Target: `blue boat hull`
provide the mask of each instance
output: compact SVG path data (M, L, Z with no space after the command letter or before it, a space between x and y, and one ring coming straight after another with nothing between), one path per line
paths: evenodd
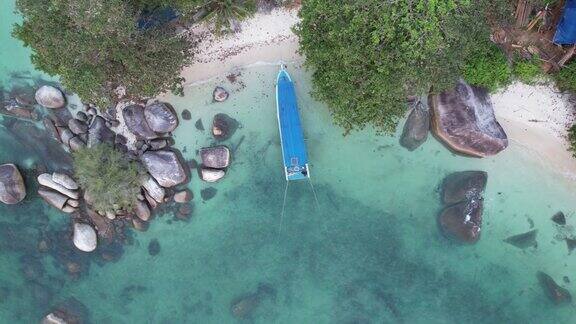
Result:
M294 85L289 75L284 68L278 73L276 88L277 111L282 150L285 175L287 181L307 179L310 175L308 165L308 160L300 118L298 110L297 101Z

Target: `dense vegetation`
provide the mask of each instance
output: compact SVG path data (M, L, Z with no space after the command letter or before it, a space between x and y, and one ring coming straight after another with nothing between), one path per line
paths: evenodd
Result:
M488 24L489 13L507 12L508 0L487 1L449 0L425 1L399 1L389 2L377 0L356 1L308 0L303 2L300 14L302 19L297 29L301 44L301 50L306 56L308 66L313 69L314 94L320 99L327 102L337 124L343 126L347 131L369 125L386 132L393 132L398 120L405 112L404 103L407 96L426 94L429 90L440 91L450 87L463 73L466 67L481 63L471 62L471 58L493 50L489 40L490 30Z
M78 94L83 100L105 108L118 98L114 91L124 89L128 98L146 98L167 90L180 91L183 79L179 77L182 67L189 63L193 52L192 44L185 37L177 34L175 23L155 23L145 28L137 24L171 7L180 15L180 22L185 23L191 22L198 11L202 11L206 17L215 23L217 30L226 29L233 20L245 17L254 9L253 0L48 0L44 1L30 0L16 0L16 7L23 17L23 22L15 26L13 34L33 50L32 60L37 68L51 75L57 75L66 88Z
M96 210L103 211L109 211L112 206L116 209L131 210L135 199L140 192L140 177L142 173L138 164L135 162L127 160L123 154L115 149L109 144L102 144L95 147L82 149L73 154L74 164L74 174L79 184L88 194L92 200L92 204Z

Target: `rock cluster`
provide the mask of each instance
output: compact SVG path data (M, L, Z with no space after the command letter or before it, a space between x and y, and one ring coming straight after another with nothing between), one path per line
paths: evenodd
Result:
M71 213L76 212L80 204L80 197L79 188L75 181L68 175L55 172L51 174L47 173L40 174L37 178L39 185L38 194L47 202L54 207L66 213Z
M226 168L230 165L230 161L231 157L230 150L225 146L219 146L203 148L200 151L200 155L202 162L200 169L200 174L203 181L210 182L215 182L219 180L225 176L226 172Z
M445 207L441 212L438 218L439 225L443 233L447 236L461 242L468 243L476 243L480 237L482 221L483 203L483 194L487 180L487 173L482 171L464 171L450 174L444 179L442 187L442 201Z
M122 111L123 118L127 128L132 133L139 139L148 140L154 139L162 136L167 133L174 131L179 124L178 116L175 110L170 104L162 102L155 102L144 107L136 104L125 107Z
M484 157L494 155L505 149L508 145L507 135L496 119L488 92L481 88L470 86L461 80L454 89L437 95L432 95L429 100L432 114L431 127L434 134L451 149L459 153L476 157Z
M7 204L14 204L18 203L24 199L26 195L26 190L23 178L18 169L14 164L2 164L0 167L0 202Z

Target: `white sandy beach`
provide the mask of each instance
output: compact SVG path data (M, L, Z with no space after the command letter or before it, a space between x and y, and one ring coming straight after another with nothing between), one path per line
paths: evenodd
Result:
M567 129L575 121L574 106L567 95L561 94L553 86L543 85L529 85L514 83L509 87L494 94L492 98L496 115L508 135L511 145L519 145L532 154L546 167L552 168L566 177L576 181L576 160L568 150ZM202 40L192 65L183 70L182 75L186 80L186 85L191 85L236 71L240 68L260 64L277 64L281 62L300 65L305 61L298 53L298 39L291 29L298 23L297 9L276 9L269 13L258 13L253 17L241 23L241 32L220 37L211 36L205 26L196 27L190 32Z

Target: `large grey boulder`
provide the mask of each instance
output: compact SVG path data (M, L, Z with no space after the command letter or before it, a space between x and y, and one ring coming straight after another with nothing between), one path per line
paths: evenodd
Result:
M152 177L148 176L144 177L143 178L141 184L144 189L145 189L147 196L148 196L158 203L162 203L164 201L165 195L165 189L158 184ZM153 208L155 207L152 201L149 201Z
M38 103L43 106L47 108L57 109L63 107L66 103L65 97L61 90L49 85L44 85L37 90L35 94L35 98Z
M427 138L430 126L430 117L428 109L421 101L418 101L411 110L403 128L403 133L400 140L401 145L411 151L415 150L427 140Z
M73 242L76 247L81 251L86 252L91 252L95 250L97 246L97 237L96 233L94 229L91 225L80 223L75 223L73 230Z
M135 206L134 211L137 217L141 219L143 221L147 221L150 219L151 213L150 209L147 204L143 201L138 200L135 202Z
M476 197L480 197L485 189L488 175L485 171L464 171L460 172L456 172L449 175L444 179L442 187L442 199L443 203L448 205L471 199Z
M200 152L202 163L205 167L209 168L220 169L227 168L230 163L230 150L225 146L214 146L216 147L201 148Z
M152 139L157 137L157 134L151 129L146 120L143 107L138 105L131 105L126 107L122 111L123 116L127 129L139 138L148 139Z
M149 173L158 183L160 185L164 187L172 187L185 182L187 180L187 176L182 164L175 152L166 150L160 150L158 151L148 151L141 155L141 160Z
M13 164L4 164L0 166L0 202L7 204L15 204L21 201L25 198L26 194L26 190L22 176L19 171L17 167Z
M45 174L40 174L37 178L40 185L50 188L70 198L75 199L79 199L79 192L74 190L71 190L58 183L54 182L51 175L47 173L43 173Z
M488 92L482 88L470 86L461 80L454 89L430 97L432 119L431 123L433 134L451 149L459 153L476 157L484 157L494 155L505 149L508 145L507 135L496 119Z
M481 199L475 199L470 201L465 201L448 207L443 210L438 219L439 224L444 234L449 237L464 243L475 243L479 240L480 236L482 222L483 202Z
M70 190L76 190L79 188L77 184L71 177L66 174L54 172L52 175L52 180L56 183L61 185Z
M69 197L65 195L55 191L40 188L38 191L39 196L41 197L48 203L54 207L60 210L63 210Z
M157 102L152 104L145 107L144 112L145 117L146 121L150 127L154 132L162 133L166 133L171 132L177 127L179 123L177 114L174 109L170 104L161 102Z

